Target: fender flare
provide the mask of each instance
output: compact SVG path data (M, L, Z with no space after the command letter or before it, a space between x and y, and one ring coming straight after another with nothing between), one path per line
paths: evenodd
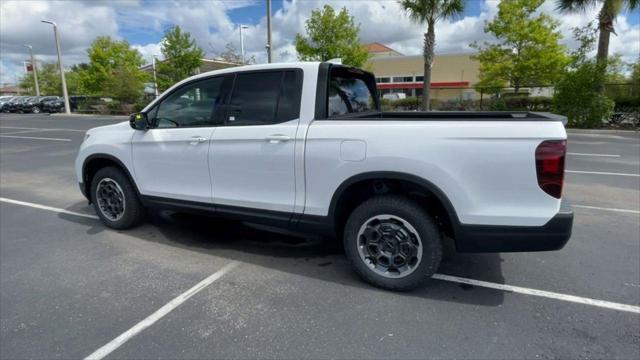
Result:
M140 197L140 193L136 183L132 175L127 167L121 160L114 156L109 154L103 153L97 153L91 155L84 159L82 167L83 191L91 202L91 198L89 194L91 185L88 178L87 169L87 165L91 162L95 160L108 160L113 162L117 164L125 173L131 183L132 184L137 195Z
M430 181L418 176L402 172L386 171L372 171L358 174L350 177L341 183L334 192L330 204L328 215L330 219L335 219L338 202L348 187L355 183L365 180L385 179L396 180L400 180L410 182L424 188L434 195L443 205L452 223L454 232L457 232L461 223L454 207L449 199L441 189Z

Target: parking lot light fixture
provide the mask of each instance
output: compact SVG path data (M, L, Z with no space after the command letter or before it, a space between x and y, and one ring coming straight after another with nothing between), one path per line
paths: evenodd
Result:
M59 34L57 29L57 25L55 22L46 20L41 20L41 22L53 25L54 37L57 51L58 61L61 79L65 110L66 115L71 113L70 109L69 100L66 83L62 58L62 54L60 45Z
M245 64L245 59L244 44L243 29L247 29L250 28L246 25L242 25L242 23L239 27L240 37L241 58L243 64Z
M25 44L24 46L29 49L30 55L30 59L32 70L34 77L35 88L36 92L36 96L40 97L39 83L38 85L37 69L33 54L33 48L31 45Z

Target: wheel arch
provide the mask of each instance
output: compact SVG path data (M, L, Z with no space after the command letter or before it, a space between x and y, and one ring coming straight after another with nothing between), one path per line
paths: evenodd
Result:
M116 157L112 155L101 153L98 154L93 154L89 156L84 160L82 168L82 180L83 192L89 201L91 202L90 188L93 177L99 170L105 167L112 166L121 169L125 174L133 186L138 197L141 195L132 175L124 163Z
M455 209L448 197L439 187L430 181L418 176L402 172L384 171L374 171L355 175L342 182L333 194L330 204L328 216L332 222L333 228L337 231L341 231L348 215L359 203L368 198L376 195L375 190L376 183L380 182L385 186L399 186L404 187L409 186L405 190L415 190L419 191L428 198L436 199L429 204L423 202L421 205L434 207L429 212L437 211L444 219L446 233L454 238L460 223ZM374 194L368 190L362 190L373 185ZM382 191L396 190L398 189L382 189Z

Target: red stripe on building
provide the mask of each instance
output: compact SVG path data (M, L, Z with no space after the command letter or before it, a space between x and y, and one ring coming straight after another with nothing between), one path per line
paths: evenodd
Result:
M422 83L380 83L376 85L378 89L422 89L423 85ZM468 87L470 82L465 81L460 82L435 82L431 83L431 88L440 88L463 87Z

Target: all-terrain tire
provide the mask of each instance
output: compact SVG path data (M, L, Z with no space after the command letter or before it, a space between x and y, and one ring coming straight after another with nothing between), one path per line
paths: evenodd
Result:
M111 228L121 230L128 229L140 224L144 220L146 213L146 209L142 204L133 185L126 174L121 169L114 167L106 167L97 171L91 182L90 192L92 203L97 214L105 225ZM118 191L122 193L124 206L122 214L117 218L113 218L107 211L102 209L98 193L98 186L102 180L108 181L113 188L115 186L110 182L112 181L117 185Z
M366 281L378 287L390 290L405 291L415 288L428 279L437 271L442 257L442 235L432 216L414 201L406 197L395 195L383 195L368 199L358 206L350 215L345 226L343 241L346 255L358 275ZM365 260L359 249L366 254L366 248L362 247L363 239L359 235L360 229L371 224L371 218L391 216L390 222L401 223L400 229L403 229L402 224L408 225L405 229L415 230L422 249L422 256L414 265L413 270L407 271L407 275L391 277L376 271L370 260ZM392 245L395 238L391 236Z

